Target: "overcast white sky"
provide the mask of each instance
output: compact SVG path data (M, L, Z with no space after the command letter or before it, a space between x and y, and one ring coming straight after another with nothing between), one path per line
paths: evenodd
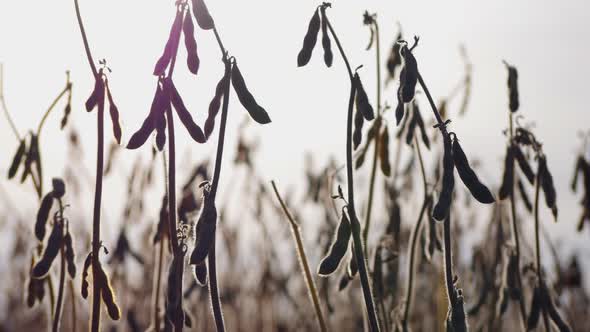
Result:
M485 165L481 175L487 183L497 186L501 178L504 141L501 131L506 127L507 106L506 71L500 60L504 59L518 67L522 115L536 122L535 131L543 142L558 190L561 218L559 226L548 225L570 243L582 243L589 234L573 235L579 211L578 200L567 190L579 142L577 131L589 129L590 119L587 106L590 48L590 11L585 1L335 1L328 14L354 67L365 64L361 74L370 98L374 102L374 53L364 51L370 34L362 23L364 9L377 13L381 29L383 62L397 31L396 22L400 22L407 38L415 34L422 38L415 52L421 72L436 99L446 95L464 73L457 46L464 43L473 64L473 91L468 116L453 121L452 130L458 133L468 155L482 159ZM316 49L308 66L297 69L296 60L309 20L318 1L252 1L208 0L207 4L228 50L237 58L249 88L272 117L272 124L253 130L263 144L257 160L260 171L266 179L278 179L283 187L300 180L304 163L303 151L311 151L322 165L330 154L343 161L348 82L343 62L337 54L332 69L325 69L320 48ZM87 147L86 155L88 168L94 173L95 113L87 114L82 106L93 85L76 21L73 0L61 1L0 1L0 60L4 65L4 86L7 104L21 133L36 124L51 101L64 84L66 70L70 70L74 88L72 120L82 132L82 141ZM95 60L106 58L113 71L109 82L121 113L124 142L138 128L147 114L154 90L153 65L163 50L174 14L173 0L142 1L79 0ZM197 121L203 123L214 88L223 71L219 52L212 33L196 28L201 67L198 77L190 76L185 67L185 52L181 49L175 78L176 84ZM50 120L43 137L46 174L61 174L66 140L58 129L62 106ZM0 174L5 174L17 143L2 115L0 122ZM191 150L198 158L212 155L216 139L204 146L192 143L184 130L178 130L178 151ZM231 134L246 114L235 98L230 103L228 151L232 150L236 137ZM107 200L120 196L116 183L106 183ZM394 88L392 84L383 97L395 106ZM130 161L149 149L125 153ZM11 190L17 187L0 176L1 185ZM419 101L425 111L427 104L422 94ZM228 156L224 168L229 169L231 160Z

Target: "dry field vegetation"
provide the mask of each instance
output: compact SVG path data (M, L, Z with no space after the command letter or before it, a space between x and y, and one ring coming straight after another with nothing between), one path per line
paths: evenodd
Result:
M428 73L419 71L419 38L400 33L388 37L391 52L381 57L378 15L358 13L371 37L366 52L375 52L376 72L372 74L351 62L330 21L330 2L310 9L311 19L301 25L303 41L299 54L292 54L299 67L307 65L312 56L322 56L326 66L350 80L346 134L341 143L346 152L345 164L331 162L319 170L310 161L305 169L304 196L295 197L277 182L264 181L256 166L257 144L240 132L233 168L221 170L230 93L235 93L241 105L230 105L236 109L245 109L253 122L241 128L271 125L272 110L263 109L264 96L253 96L246 79L255 73L240 72L239 61L226 50L214 20L203 0L179 0L169 8L174 18L166 44L153 69L155 90L151 107L126 144L121 143L122 133L116 101L124 92L110 90L108 62L92 58L78 2L73 0L83 43L80 54L86 56L95 85L84 105L72 105L70 77L36 127L25 131L13 124L1 93L2 109L20 145L3 155L11 161L7 179L33 189L39 200L29 203L37 219L0 223L1 230L11 234L9 275L3 275L4 313L0 331L58 330L69 331L318 331L589 331L588 302L578 258L560 258L542 223L559 221L556 190L543 145L552 143L536 136L533 127L519 115L518 67L505 62L507 85L496 87L507 91L506 128L498 128L498 140L505 142L504 169L496 187L480 181L474 147L451 128L468 111L471 92L471 64L464 48L461 53L465 65L463 79L445 96L432 95L427 86ZM173 70L187 70L198 77L200 62L194 32L196 28L215 34L225 72L211 92L207 118L202 126L194 121L174 83ZM126 182L120 185L127 193L116 240L101 237L103 178L110 176L127 149L151 149L151 160L136 160ZM196 144L207 144L212 135L217 135L216 154L202 163L177 167L175 139L189 137L175 133L174 120L179 121ZM62 130L68 137L69 160L63 162L63 179L44 174L42 157L53 144L42 139L42 130ZM590 218L590 162L584 157L588 140L585 136L570 186L581 198L579 231ZM68 115L83 108L97 120L97 147L82 146ZM82 226L70 221L79 213L75 200L84 186L94 186L93 216ZM96 152L95 179L85 183L79 156L82 151ZM157 190L161 198L158 215L146 215L146 190ZM62 116L61 128L45 128L47 117ZM393 108L381 100L384 92L398 96ZM219 184L233 187L231 195L217 196ZM366 91L362 80L376 80L377 91ZM540 220L539 210L551 210L554 220ZM354 187L355 174L367 175L367 181ZM178 47L186 47L187 59L177 57ZM523 237L525 226L534 230L534 237ZM463 244L476 240L467 253ZM430 107L420 110L418 98ZM446 107L455 98L458 109ZM16 218L3 210L2 219ZM313 222L302 222L310 215L316 216Z

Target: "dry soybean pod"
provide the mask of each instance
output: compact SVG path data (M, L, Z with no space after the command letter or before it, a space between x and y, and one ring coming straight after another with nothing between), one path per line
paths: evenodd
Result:
M357 108L357 110L354 116L354 127L352 141L353 139L353 149L356 150L360 144L362 140L362 131L364 122L364 118L361 111Z
M54 198L52 191L44 196L39 209L37 215L35 226L35 235L39 241L43 241L46 231L46 223L48 219L49 213L52 207Z
M515 144L513 147L514 153L515 158L518 163L519 167L526 177L530 184L534 184L534 181L535 175L531 167L519 146Z
M318 274L321 276L327 276L333 273L338 267L347 250L351 235L351 224L343 208L341 219L336 232L336 235L328 253L322 260L318 268Z
M89 284L87 280L88 275L89 271L88 271L91 266L92 260L92 253L89 253L84 261L82 278L81 291L81 295L85 300L88 296L88 290Z
M373 108L369 102L368 97L357 72L354 76L355 86L355 100L357 109L363 116L368 122L374 119L374 112Z
M214 22L203 0L192 0L193 13L198 24L201 29L205 30L209 30L215 28Z
M120 319L121 315L120 309L116 302L114 292L111 285L108 277L104 271L101 265L99 265L99 280L97 281L100 285L100 291L102 299L105 304L107 308L107 311L111 319L116 321Z
M415 88L417 83L418 77L418 73L417 62L410 49L409 50L406 43L401 47L400 51L401 57L402 55L404 65L403 74L404 75L400 74L400 88L401 98L404 103L408 103L414 98L415 92Z
M190 258L190 264L196 264L194 265L202 264L207 256L215 237L217 218L217 210L213 198L206 194L203 210L197 223L195 247Z
M183 276L183 271L182 271L184 256L184 249L180 253L175 253L168 272L166 302L166 317L175 327L182 326L184 322L184 313L182 307L182 291L179 285L182 284Z
M170 31L169 37L162 55L157 62L153 71L153 75L158 76L164 75L166 69L170 63L173 56L178 46L182 29L182 23L185 10L182 8L179 9L177 6L176 11L176 16Z
M231 78L232 84L240 102L248 112L252 118L254 120L260 124L266 124L271 122L270 118L266 111L260 106L258 104L252 95L249 91L246 85L243 77L238 67L237 63L234 63L231 73Z
M454 165L452 153L451 140L448 134L443 137L444 148L443 161L443 166L442 189L437 202L433 209L433 218L439 221L443 221L448 214L452 199L452 195L454 186Z
M514 150L511 144L507 148L505 157L504 166L503 180L501 186L499 190L499 198L502 200L512 195L513 190L514 168Z
M56 257L63 243L63 228L60 222L54 222L54 224L46 246L41 259L34 267L32 273L32 277L39 279L43 278L48 273L52 263Z
M19 146L14 156L9 169L8 175L8 179L12 179L16 174L20 165L26 149L26 144L25 139L21 139L20 142Z
M67 270L70 275L71 279L75 278L76 270L75 259L75 255L72 238L71 234L68 228L64 237L64 242L65 252L64 252L67 264Z
M166 140L166 131L167 121L165 115L168 110L171 106L170 107L170 102L165 96L162 100L162 112L157 112L159 113L154 114L154 119L156 134L156 146L159 151L163 150Z
M385 126L382 133L379 138L380 139L379 146L379 154L380 166L383 173L388 178L391 174L391 165L389 159L389 139L388 128L389 127Z
M203 263L194 265L194 269L195 281L196 279L198 285L201 286L205 286L207 283L207 267L204 261Z
M331 48L331 43L328 32L327 27L327 17L325 13L326 6L321 6L320 9L321 17L322 39L322 44L324 51L324 61L327 67L331 67L333 60L333 54Z
M156 91L153 99L148 117L144 121L142 125L138 131L133 134L129 141L127 145L127 149L136 149L143 145L147 139L154 130L156 125L156 114L162 111L160 107L162 103L163 96L162 89L158 82Z
M518 77L518 73L515 67L510 65L504 61L504 63L508 70L508 79L507 83L509 91L509 107L512 112L516 112L519 107L519 95L517 83Z
M471 167L468 160L455 134L452 148L454 153L452 153L455 166L462 181L469 190L475 199L482 203L487 204L493 203L495 200L488 188L483 184L481 182Z
M196 75L198 72L200 61L197 50L197 45L196 40L194 34L194 26L191 15L187 14L184 20L183 25L183 30L185 46L187 51L187 65L190 72Z
M204 133L207 139L210 136L214 128L215 118L219 111L221 104L221 99L224 94L224 90L228 83L231 76L231 65L228 60L225 63L225 70L224 75L218 83L216 87L215 94L209 105L208 112L208 116L205 122L204 129Z
M547 166L546 156L544 155L539 158L538 170L540 177L540 184L545 196L545 201L547 206L551 209L553 214L556 219L557 217L556 194L555 186L554 188L553 178Z
M319 32L320 24L320 16L318 10L316 8L308 26L308 29L304 38L303 46L298 55L297 59L298 67L305 66L309 61L311 57L313 49L317 41L317 36Z
M114 136L118 144L122 143L121 142L122 130L119 121L119 112L117 107L113 100L108 84L108 81L105 80L105 84L106 88L107 96L109 103L109 111L112 123Z
M102 69L101 69L96 77L95 81L95 85L93 91L85 103L85 107L87 111L88 112L92 111L104 97L104 83L102 77Z
M164 93L166 93L175 109L178 116L185 127L189 133L193 140L199 143L204 143L206 139L204 134L200 127L195 123L191 115L184 104L184 103L175 86L171 79L166 79L164 83L165 87L163 88L165 89Z

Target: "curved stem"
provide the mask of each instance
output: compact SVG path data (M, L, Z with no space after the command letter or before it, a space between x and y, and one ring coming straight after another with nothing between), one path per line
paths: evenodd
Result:
M296 248L301 268L302 269L307 286L309 295L313 304L320 329L323 332L327 331L327 329L322 312L317 291L309 266L298 223L294 219L290 212L288 210L283 200L278 191L274 181L271 181L275 194L291 226L292 233L296 243Z
M353 79L353 75L352 70L347 57L346 56L342 46L330 22L326 17L326 20L327 26L329 30L335 41L341 55L345 63L349 76L349 78L352 84Z
M102 183L104 171L103 169L104 165L104 99L98 102L97 141L97 156L96 179L94 202L93 221L92 248L92 261L93 283L93 293L92 297L93 301L92 311L91 328L92 332L98 332L100 324L100 307L101 303L100 286L96 281L100 279L99 272L100 267L99 254L101 244L100 237L101 200L102 198Z
M5 103L3 84L3 65L4 64L0 63L0 102L8 122L16 138L20 141L21 137L15 125L11 116Z
M454 307L455 303L454 296L453 297L454 289L453 281L452 262L452 254L451 235L450 216L451 214L450 211L444 221L443 227L444 249L444 253L445 279L448 299L450 307Z
M49 107L44 114L37 128L37 136L39 136L45 122L47 118L55 106L64 95L69 91L70 87L69 78L67 84L66 82L66 87L64 87L64 88L53 101L50 105Z
M515 244L516 266L518 266L517 273L517 278L518 286L522 291L522 278L520 270L520 258L521 256L519 230L518 227L516 211L516 204L514 194L515 188L515 175L513 171L512 177L512 181L513 187L511 191L510 198L510 203L512 226L512 230ZM523 328L526 330L527 318L526 309L523 297L521 296L518 301L519 301L519 307L521 319L521 323L523 324ZM513 125L513 117L512 112L509 112L509 134L510 144L512 144L514 130ZM512 160L512 168L514 168L514 160Z
M94 63L91 53L85 30L83 24L81 16L79 7L78 0L74 0L75 7L77 19L80 30L82 37L85 49L85 52L90 66L94 77L97 78L98 76L98 72Z

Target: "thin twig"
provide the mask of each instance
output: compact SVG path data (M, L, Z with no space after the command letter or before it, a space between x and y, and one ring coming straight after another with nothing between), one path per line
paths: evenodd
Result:
M4 92L3 85L3 65L4 64L0 63L0 100L3 110L13 132L16 138L20 141L21 137L9 112L5 102Z
M52 331L55 332L59 331L60 319L62 308L63 299L65 288L65 267L66 261L64 251L64 247L63 243L60 247L60 270L58 292L57 305L56 303L53 319ZM58 198L59 206L59 212L58 217L61 224L62 230L62 236L65 229L63 214L63 207L62 200ZM57 227L55 224L53 227Z
M294 219L280 195L275 184L274 179L271 183L277 198L288 220L291 227L292 233L296 243L296 249L302 271L304 272L304 276L307 286L309 295L313 304L321 331L325 332L327 329L322 312L316 288L309 266L300 232L299 224Z

